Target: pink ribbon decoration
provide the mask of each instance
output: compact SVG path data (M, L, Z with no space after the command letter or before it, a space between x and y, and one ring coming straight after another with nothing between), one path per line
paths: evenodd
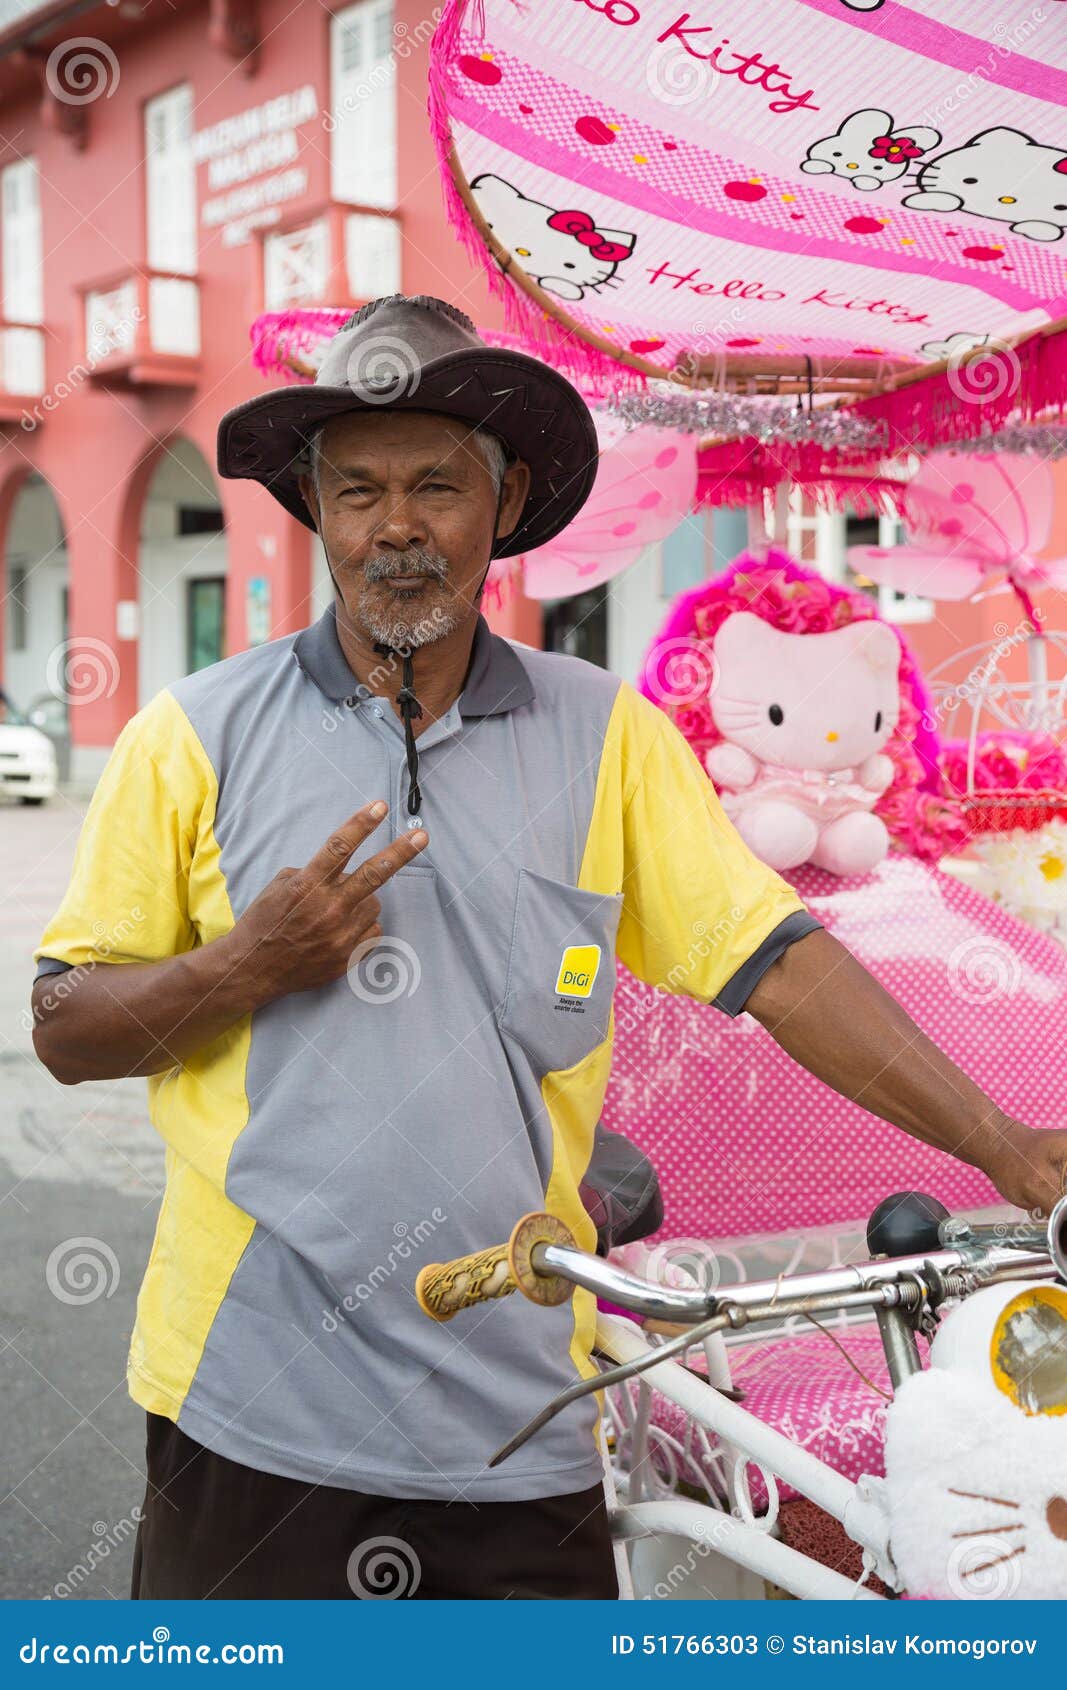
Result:
M558 231L571 235L592 252L593 256L607 262L617 262L629 256L631 248L603 236L597 228L589 214L577 209L565 209L555 212L548 220L548 226Z

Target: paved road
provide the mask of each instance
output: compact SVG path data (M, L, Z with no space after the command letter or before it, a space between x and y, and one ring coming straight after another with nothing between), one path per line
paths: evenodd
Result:
M61 798L39 810L0 801L0 1381L4 1434L0 1447L0 1598L96 1598L127 1597L134 1525L144 1488L143 1416L125 1394L125 1359L140 1278L148 1256L163 1180L162 1150L147 1120L143 1080L63 1088L34 1060L27 1011L33 949L66 884L85 804Z

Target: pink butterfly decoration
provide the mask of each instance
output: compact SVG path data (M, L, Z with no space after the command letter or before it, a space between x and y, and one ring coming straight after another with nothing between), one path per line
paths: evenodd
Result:
M632 564L647 545L662 540L687 516L694 504L697 481L697 436L645 426L626 432L618 420L594 412L601 450L596 480L591 495L573 522L551 543L523 555L523 587L529 598L541 599L573 596L616 576Z
M943 452L924 459L906 494L908 545L892 548L857 546L848 549L848 560L853 570L900 592L945 600L965 600L1000 575L1022 595L1044 586L1067 587L1067 559L1043 560L1037 556L1050 542L1055 488L1049 463L1042 458L1007 454L966 454Z

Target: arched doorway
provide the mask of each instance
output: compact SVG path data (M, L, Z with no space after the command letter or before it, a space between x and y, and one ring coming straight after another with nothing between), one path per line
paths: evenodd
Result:
M151 475L142 504L138 558L139 595L138 704L143 705L162 688L187 674L221 659L227 652L225 612L227 564L227 546L222 508L213 472L198 446L182 436L169 440Z
M69 582L66 540L59 507L51 487L44 477L33 471L22 483L13 498L4 544L3 690L18 709L25 711L54 688L52 677L69 635Z

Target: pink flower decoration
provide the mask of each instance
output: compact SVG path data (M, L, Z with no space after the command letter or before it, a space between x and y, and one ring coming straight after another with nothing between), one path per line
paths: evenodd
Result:
M924 149L917 145L911 140L903 136L884 135L875 139L869 153L873 159L886 159L894 163L922 156Z

